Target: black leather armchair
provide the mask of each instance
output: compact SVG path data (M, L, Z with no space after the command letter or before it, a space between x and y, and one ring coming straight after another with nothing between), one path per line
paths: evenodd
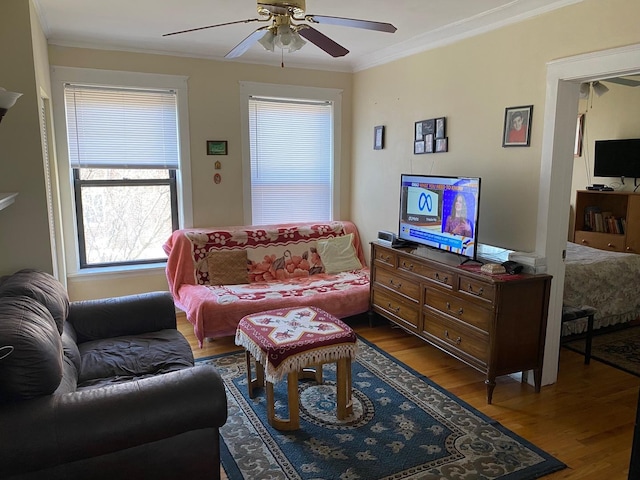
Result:
M0 386L0 479L143 479L220 478L219 429L226 422L227 408L224 386L218 372L211 366L193 366L193 356L188 343L176 328L175 310L170 294L162 292L69 304L61 284L43 272L20 272L0 280L0 350Z

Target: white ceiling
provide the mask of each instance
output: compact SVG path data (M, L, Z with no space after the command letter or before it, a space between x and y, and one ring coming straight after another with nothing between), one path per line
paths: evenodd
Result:
M233 60L225 60L223 56L253 31L266 24L254 23L229 25L173 36L161 37L166 33L227 22L257 18L256 0L33 0L49 44L198 57L227 61L264 64L280 66L281 54L266 51L257 43L242 56ZM333 58L310 42L297 52L284 54L285 66L342 71L357 71L526 19L583 0L308 0L306 13L393 23L399 29L393 34L329 25L314 25L315 28L351 51L343 58Z

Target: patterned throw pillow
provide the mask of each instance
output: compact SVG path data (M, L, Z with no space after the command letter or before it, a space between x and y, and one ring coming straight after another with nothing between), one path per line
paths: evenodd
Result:
M326 273L336 273L361 269L362 265L356 254L356 251L353 245L353 233L347 235L318 240L318 252L324 265Z
M224 285L245 284L249 282L247 263L247 254L245 250L234 250L232 251L212 251L207 254L207 261L210 285Z

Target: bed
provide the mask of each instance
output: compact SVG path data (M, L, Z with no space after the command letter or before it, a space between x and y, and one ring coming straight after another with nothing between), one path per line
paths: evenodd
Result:
M606 251L568 242L567 247L563 304L577 307L588 304L598 310L594 318L594 329L632 321L640 315L640 255ZM583 332L586 328L586 320L564 323L562 336Z

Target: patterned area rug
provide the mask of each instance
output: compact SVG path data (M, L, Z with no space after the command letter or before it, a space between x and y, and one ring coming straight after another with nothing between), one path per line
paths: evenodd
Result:
M251 479L329 479L333 480L378 479L450 479L471 480L489 479L514 480L535 479L564 468L564 464L471 407L426 378L359 337L357 360L353 364L353 414L343 422L335 418L335 364L324 365L324 383L320 385L311 380L299 381L301 429L291 432L279 432L267 424L264 391L253 399L248 399L244 353L232 353L200 360L215 364L222 374L227 390L229 418L221 430L222 464L230 480ZM276 415L287 418L286 381L275 385Z
M594 336L592 342L592 358L600 361L609 365L637 376L640 376L640 326L620 329L612 332ZM577 352L584 354L585 348L585 339L579 339L568 342L563 346Z

